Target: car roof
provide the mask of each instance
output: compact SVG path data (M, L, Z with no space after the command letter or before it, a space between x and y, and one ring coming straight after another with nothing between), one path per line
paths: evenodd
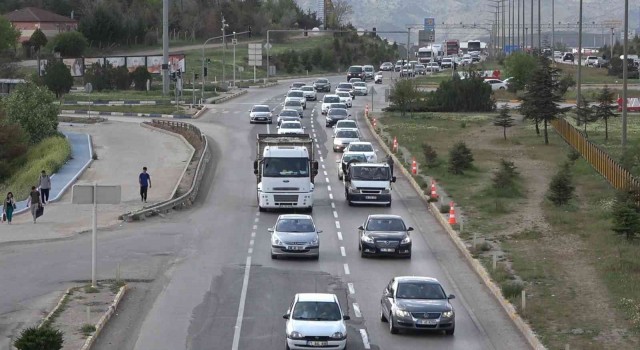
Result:
M404 221L401 216L397 215L389 214L370 214L368 217L368 219L400 219Z
M280 114L286 111L291 112L299 113L296 110L288 108L285 108L281 110L280 113Z
M339 97L338 95L334 94L325 94L324 96L325 98L330 97Z
M359 166L376 167L381 167L379 168L387 167L388 169L389 165L386 163L357 163L353 165L355 166Z
M346 119L344 120L342 120L338 121L336 125L342 123L348 122L352 123L356 123L355 122L354 120Z
M337 131L339 132L344 131L353 131L358 132L358 129L356 128L341 128ZM356 153L360 153L358 152L353 152Z
M253 108L258 107L262 107L271 108L267 105L253 105L252 109Z
M423 276L398 276L394 279L398 282L424 282L440 284L440 283L436 278Z
M343 110L348 113L348 110L344 108L330 108L329 111L334 110Z
M372 145L372 143L371 142L363 141L359 141L357 142L353 142L349 144L361 144Z
M312 219L312 217L311 215L299 214L282 214L278 216L278 220L283 219Z
M337 296L335 294L325 293L296 293L295 298L299 301L308 301L329 302L338 302Z

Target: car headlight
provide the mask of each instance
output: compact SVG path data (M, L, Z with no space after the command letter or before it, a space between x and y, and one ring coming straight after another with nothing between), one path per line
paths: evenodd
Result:
M283 243L280 239L279 241L279 237L274 234L273 236L272 234L271 240L273 245L279 245L277 246L283 245Z
M383 189L382 191L381 189L381 194L389 194L390 192L390 190L388 189Z
M406 237L402 239L400 243L403 244L407 244L411 242L411 240L410 236L406 236Z
M301 339L305 337L300 333L296 331L292 331L288 336L289 338L294 339Z
M354 186L349 185L351 186L348 187L348 191L351 193L358 193L360 192L358 188Z
M446 311L442 313L442 317L445 318L449 318L453 317L454 313L452 309L451 311Z
M337 332L333 333L330 337L333 339L343 339L347 336L341 332Z
M309 243L312 246L317 246L319 242L319 240L317 236Z
M341 146L342 145L342 141L339 139L334 139L333 144L337 146Z
M373 244L374 242L374 240L370 237L366 235L362 235L361 239L363 242Z
M411 313L405 310L400 309L396 309L395 308L394 313L397 317L411 317Z

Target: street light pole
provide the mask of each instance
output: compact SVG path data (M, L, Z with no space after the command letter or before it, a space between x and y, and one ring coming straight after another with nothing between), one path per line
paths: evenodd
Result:
M530 15L531 35L530 42L531 48L531 53L533 53L534 39L534 0L530 0L531 2L530 11Z
M628 30L628 17L629 7L628 0L625 0L624 27L623 59L623 89L622 116L622 128L621 143L623 150L626 149L627 143L627 94L628 72Z
M576 92L577 92L576 96L577 98L576 102L578 106L580 106L581 100L581 85L582 75L581 77L582 69L582 39L583 17L583 0L579 0L579 26L578 37L578 56L577 79L577 87Z
M552 55L554 64L555 66L555 56L554 58L555 52L555 0L552 0L552 46L551 44L552 50Z
M234 30L233 35L233 87L237 86L236 85L236 48L237 44L236 33Z
M541 36L541 0L538 0L538 50L540 55L542 55Z
M224 18L223 16L222 18L222 31L223 47L222 66L222 83L226 82L225 81L225 65L226 43L225 39L226 35L225 36L226 27L228 27Z
M611 36L610 49L611 53L610 58L610 63L613 58L614 50L614 29L612 26L611 31Z
M520 37L520 31L521 33L520 26L520 6L521 0L514 0L517 1L517 40L517 45L519 48L521 44Z

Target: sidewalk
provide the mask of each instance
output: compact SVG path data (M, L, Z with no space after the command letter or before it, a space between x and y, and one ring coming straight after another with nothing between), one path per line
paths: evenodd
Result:
M91 135L94 151L98 156L78 179L77 183L91 183L95 181L99 184L122 185L122 202L117 205L99 205L98 210L98 226L101 228L113 226L122 222L116 218L123 213L140 209L145 205L149 205L169 199L180 179L181 175L191 156L191 151L180 139L130 123L107 122L89 125L61 123L59 129L65 133L84 134ZM62 194L59 200L45 206L44 214L34 225L29 211L15 217L12 225L0 224L0 244L12 242L45 240L65 238L91 229L92 215L92 205L71 205L71 196L72 190L70 185L67 191ZM139 195L138 175L144 166L148 167L152 182L148 195L148 203L141 203ZM62 188L72 177L67 174L75 172L66 165L51 179L53 187ZM74 161L77 154L74 148Z

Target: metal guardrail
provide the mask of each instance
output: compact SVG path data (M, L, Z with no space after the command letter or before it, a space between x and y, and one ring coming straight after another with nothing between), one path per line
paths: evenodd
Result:
M189 123L167 120L160 120L154 119L151 124L187 129L199 135L203 143L203 147L192 184L189 190L184 194L176 198L161 202L135 212L123 214L120 218L125 221L131 221L136 220L168 211L177 208L185 208L191 206L197 197L201 181L204 175L203 167L209 162L211 156L208 147L208 142L207 138L200 130L200 129Z

